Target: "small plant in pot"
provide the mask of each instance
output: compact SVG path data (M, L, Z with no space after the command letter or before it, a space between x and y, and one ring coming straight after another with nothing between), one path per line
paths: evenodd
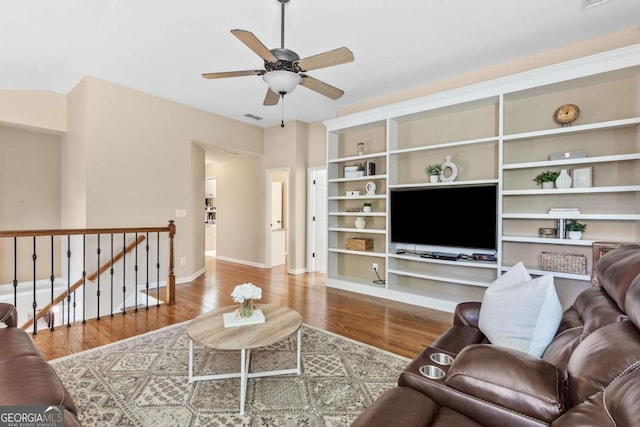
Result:
M581 239L582 235L588 225L581 223L574 219L572 219L567 222L566 227L567 232L570 239Z
M437 183L440 176L442 172L442 168L440 164L431 164L433 165L429 165L425 168L425 172L429 175L430 183Z
M363 212L371 212L372 210L372 203L368 202L365 202L363 205Z
M537 175L533 180L537 183L542 185L542 188L553 188L553 186L560 173L556 171L547 170Z

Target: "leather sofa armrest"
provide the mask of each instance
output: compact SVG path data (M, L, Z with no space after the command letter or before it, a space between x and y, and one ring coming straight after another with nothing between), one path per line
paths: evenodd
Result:
M469 326L473 327L478 328L481 302L464 302L458 304L455 309L454 315L453 324L459 326Z
M4 323L8 327L17 327L18 315L16 308L12 304L4 303L0 303L0 323Z
M398 381L398 385L411 387L424 393L439 405L450 408L484 425L503 425L538 426L552 422L565 411L565 380L562 374L551 364L528 354L489 344L474 344L466 347L457 355L450 366L440 366L447 375L441 379L430 379L421 374L420 365L436 364L427 357L412 362L401 374Z
M504 407L547 422L554 420L564 412L565 408L564 392L566 383L565 378L552 364L523 352L493 345L480 344L467 347L461 352L450 367L445 383L449 387L491 403Z

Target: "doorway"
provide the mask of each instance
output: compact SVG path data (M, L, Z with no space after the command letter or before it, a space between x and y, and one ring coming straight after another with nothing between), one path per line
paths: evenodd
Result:
M284 169L276 169L267 171L268 177L268 212L270 213L269 222L267 249L268 259L271 267L287 264L288 242L288 211L289 201L288 197L289 191L289 168Z
M216 257L217 251L217 178L210 178L205 180L205 200L204 210L205 232L205 256L212 257Z

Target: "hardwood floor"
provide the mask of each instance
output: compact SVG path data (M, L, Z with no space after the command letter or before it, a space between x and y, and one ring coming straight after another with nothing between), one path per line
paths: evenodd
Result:
M262 302L284 305L296 310L302 315L304 323L404 356L412 358L451 325L452 315L448 313L325 287L325 275L312 273L295 276L287 274L283 265L270 269L261 269L206 257L206 273L191 283L176 285L176 304L155 306L140 310L136 313L132 310L99 320L91 319L86 324L76 323L69 327L57 325L53 332L42 330L33 337L45 359L49 360L85 350L157 329L168 325L190 320L207 311L234 304L229 294L237 284L252 282L263 289Z

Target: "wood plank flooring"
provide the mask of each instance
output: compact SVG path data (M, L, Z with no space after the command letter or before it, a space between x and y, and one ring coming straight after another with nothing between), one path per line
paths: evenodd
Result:
M270 269L261 269L206 257L206 273L191 283L176 285L176 304L155 306L136 312L132 310L99 320L92 319L83 324L78 322L69 327L57 325L53 332L42 330L33 338L46 360L50 360L140 334L169 325L193 319L202 313L224 306L234 305L230 293L237 284L252 282L263 289L263 297L260 302L283 305L298 311L306 324L344 336L403 356L412 358L451 325L453 314L325 287L325 275L313 273L298 275L287 275L284 265Z

